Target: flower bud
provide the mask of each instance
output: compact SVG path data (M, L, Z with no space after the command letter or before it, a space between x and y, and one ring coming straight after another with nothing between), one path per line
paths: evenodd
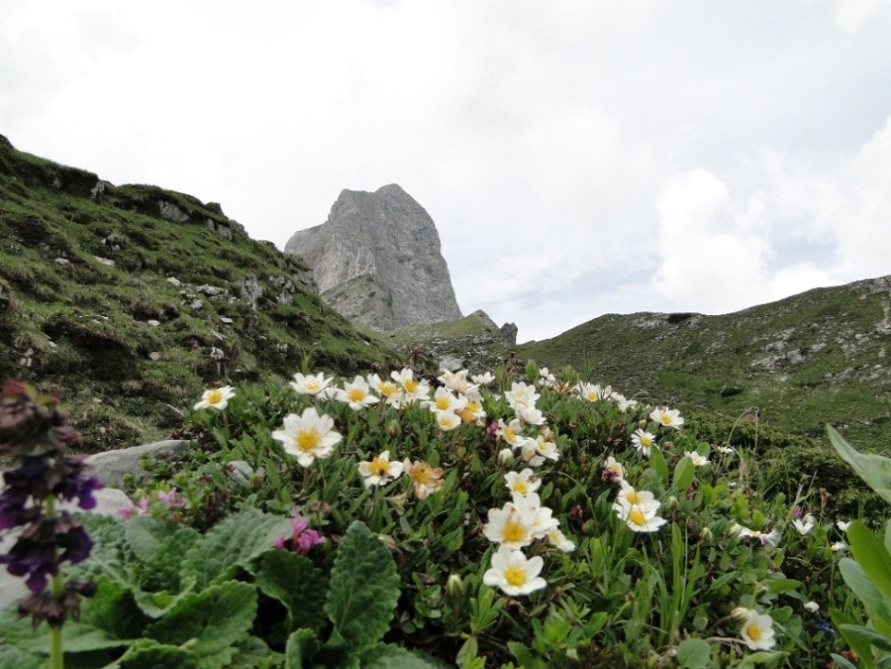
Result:
M446 591L449 596L456 599L463 597L465 590L464 582L460 575L453 572L448 578L446 586Z
M497 454L497 458L500 465L507 467L511 466L514 463L515 459L513 451L511 448L504 448Z
M389 436L393 438L400 436L402 431L402 427L400 422L397 418L393 418L386 423L386 431Z
M744 607L737 607L733 609L730 615L734 620L741 621L747 620L752 617L753 611Z
M700 536L700 543L706 545L710 545L714 538L712 530L708 527L704 527L701 531Z

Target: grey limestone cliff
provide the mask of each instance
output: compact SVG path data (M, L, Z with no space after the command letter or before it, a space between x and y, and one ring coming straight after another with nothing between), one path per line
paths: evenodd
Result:
M411 325L455 320L461 318L446 262L441 253L440 241L434 222L425 209L395 183L380 188L374 192L343 190L333 206L326 223L296 232L285 245L285 252L300 255L311 268L322 298L345 317L380 331L388 331Z

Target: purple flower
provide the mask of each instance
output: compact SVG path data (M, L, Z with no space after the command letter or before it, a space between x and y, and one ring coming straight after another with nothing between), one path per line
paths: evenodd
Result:
M9 487L0 494L0 530L10 529L24 524L34 519L35 515L31 509L26 508L26 503L30 494L26 489Z

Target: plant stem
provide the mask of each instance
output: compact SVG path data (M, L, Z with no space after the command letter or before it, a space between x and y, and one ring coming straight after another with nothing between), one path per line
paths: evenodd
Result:
M64 664L63 656L62 633L62 629L61 625L52 625L50 639L50 669L62 669ZM64 582L61 569L57 569L50 582L51 594L57 601L61 601L64 589ZM55 514L55 498L51 495L45 499L45 514L47 518L52 518ZM58 560L58 547L53 547L54 561Z

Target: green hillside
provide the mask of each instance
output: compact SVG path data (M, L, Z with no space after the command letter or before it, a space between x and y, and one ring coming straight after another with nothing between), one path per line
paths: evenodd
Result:
M6 138L0 136L0 378L22 378L44 389L61 391L78 430L87 438L90 450L103 450L168 436L180 425L182 408L190 405L207 385L262 380L273 375L290 376L310 357L313 367L346 374L378 362L395 360L394 354L351 326L302 283L308 272L296 257L283 254L270 243L251 240L238 223L228 218L219 205L153 186L108 184L93 173L60 165L17 151Z

